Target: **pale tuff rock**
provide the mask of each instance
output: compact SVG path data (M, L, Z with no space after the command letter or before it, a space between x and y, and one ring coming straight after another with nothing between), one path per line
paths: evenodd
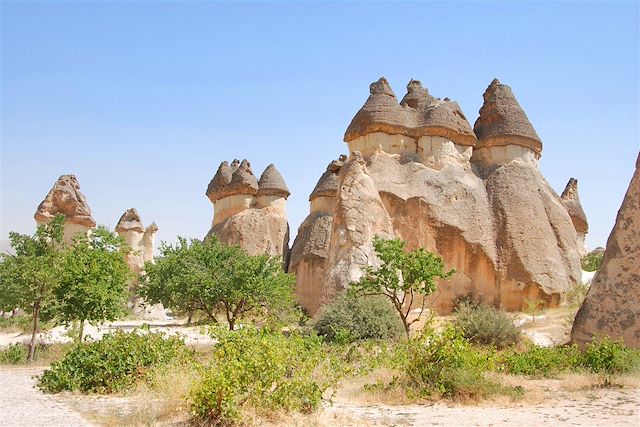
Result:
M578 280L581 271L574 227L564 205L539 172L537 162L541 148L538 138L508 87L493 82L486 94L478 124L486 155L476 157L475 136L456 103L434 98L416 81L410 81L406 96L399 104L385 79L371 84L369 98L353 119L345 135L352 157L339 165L339 174L327 169L312 192L310 214L301 226L292 250L290 271L296 273L298 300L312 315L362 274L362 269L377 262L372 246L373 236L399 237L407 241L409 249L424 247L441 255L448 268L456 268L456 274L441 283L429 302L439 312L451 312L457 299L469 298L513 310L523 309L527 299L541 299L552 305L558 304L562 293ZM490 117L494 110L501 114L497 117Z
M542 150L542 142L512 92L510 87L500 83L499 79L494 79L483 94L484 103L480 111L480 115L474 125L474 131L478 138L477 148L483 148L495 146L501 146L516 145L529 148L539 156Z
M129 306L133 310L135 314L144 319L153 320L164 319L165 315L163 306L159 304L151 306L135 294L138 283L137 276L144 272L144 266L145 262L153 262L154 256L155 235L158 230L157 224L153 223L145 229L136 208L131 208L126 210L117 223L115 230L124 240L131 250L127 257L127 262L130 267L136 276L130 286L133 295L129 302Z
M207 236L216 235L223 243L239 245L251 255L264 254L282 256L286 263L288 255L289 230L285 207L289 191L281 175L273 164L269 165L262 174L258 183L251 169L249 162L245 159L241 162L234 160L229 166L226 161L222 163L207 189L206 194L214 205L214 216L212 227Z
M580 202L578 191L578 183L576 179L570 177L570 179L561 195L561 199L569 214L576 231L578 247L581 256L585 256L588 252L588 251L585 245L585 238L588 231L588 224L586 216Z
M96 223L92 216L91 211L84 195L80 190L80 186L75 175L61 175L45 198L38 207L34 216L37 223L42 224L47 222L54 218L57 214L63 214L65 218L64 231L64 241L68 244L72 243L73 237L78 233L85 232L91 228L95 227Z
M583 304L576 316L572 331L572 341L582 344L589 342L597 335L605 334L616 339L622 338L625 344L640 349L640 153L636 162L635 172L618 213L614 227L608 239L602 265L596 274Z
M301 305L303 305L310 315L315 315L322 303L322 292L327 259L329 255L329 248L333 218L333 212L335 208L338 190L340 185L339 172L347 158L344 154L337 160L332 161L316 185L309 198L310 202L310 214L300 226L295 240L291 248L289 271L296 273L296 296Z

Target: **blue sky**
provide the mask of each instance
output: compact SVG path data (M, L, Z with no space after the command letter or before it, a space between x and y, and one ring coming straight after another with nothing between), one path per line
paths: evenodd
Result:
M485 88L494 77L511 86L544 143L540 168L551 185L560 193L570 176L578 178L582 203L590 222L589 247L604 245L629 182L640 145L639 104L639 2L560 2L338 3L96 2L1 2L1 201L0 240L6 239L9 231L33 232L33 212L60 174L75 173L98 222L114 227L125 208L136 207L145 223L158 222L160 240L174 240L176 236L203 237L210 226L213 208L203 192L221 161L248 158L257 176L270 163L276 163L292 193L287 206L293 235L308 212L308 195L330 160L347 151L341 137L350 121L367 97L369 83L385 75L400 98L410 78L420 79L434 96L457 99L471 123L475 122Z

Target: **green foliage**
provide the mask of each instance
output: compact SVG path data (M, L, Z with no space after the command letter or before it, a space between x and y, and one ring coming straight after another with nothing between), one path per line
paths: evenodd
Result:
M55 311L59 320L68 324L74 321L79 321L82 326L85 321L94 322L101 322L114 319L123 314L128 294L127 286L131 275L126 259L129 249L120 236L100 226L88 233L79 235L75 240L73 246L66 251L59 284L54 291L56 302Z
M532 346L525 351L521 352L514 350L506 352L502 357L500 364L501 369L509 373L519 375L527 375L541 377L552 377L561 373L578 369L581 365L581 353L577 346L553 347L546 347Z
M402 320L407 338L409 334L409 326L419 320L420 316L424 310L424 298L435 291L437 278L448 278L455 272L454 270L446 271L442 258L421 248L409 252L405 251L406 243L399 239L385 240L375 236L373 245L381 264L378 268L367 267L364 276L357 282L351 284L351 291L356 294L365 295L382 295L389 299ZM408 318L413 305L421 298L421 310L419 315L409 322Z
M474 305L467 303L463 303L458 306L456 314L456 324L461 330L465 338L474 343L485 345L493 345L500 349L517 342L520 336L520 332L519 328L515 326L509 316L503 311L487 305Z
M242 413L248 409L257 413L278 410L308 412L318 407L324 391L337 382L341 371L334 358L328 353L320 337L295 334L288 336L248 327L235 332L219 331L213 335L218 340L210 365L201 382L194 387L190 395L192 414L209 425L226 425L242 420Z
M359 297L349 293L345 293L334 302L325 307L324 311L318 316L313 325L318 334L324 336L331 341L335 341L344 343L367 339L394 339L403 334L403 326L394 309L385 298L367 296Z
M46 224L39 225L33 236L19 234L14 232L10 233L11 245L16 255L0 254L0 311L10 311L17 307L28 313L32 314L32 336L27 360L32 361L35 355L35 339L41 315L47 312L53 301L53 290L58 284L62 273L63 247L63 232L64 216L58 215Z
M585 299L590 287L590 285L582 283L575 283L569 291L564 295L564 299L570 308L577 310L581 306ZM572 321L575 313L572 313Z
M587 344L583 356L582 363L585 368L594 373L609 375L616 375L628 373L640 367L640 351L629 348L624 345L622 340L613 340L607 336L598 337L592 342Z
M588 254L582 258L581 262L583 270L590 272L597 271L601 266L604 255L604 251L593 251Z
M295 277L282 271L282 262L279 258L262 255L250 256L237 246L222 245L215 236L204 242L180 238L176 247L163 243L161 247L161 257L157 259L155 264L146 263L146 276L142 281L140 292L145 299L152 303L160 303L180 313L202 312L215 322L217 313L224 313L231 329L235 327L236 321L250 315L271 318L279 318L290 313L294 306L293 288Z
M44 392L55 393L67 390L84 392L109 393L125 390L134 385L137 381L146 379L155 369L169 365L192 360L192 354L187 348L181 338L174 336L168 337L161 333L139 332L126 333L118 329L115 333L104 336L100 341L77 343L65 356L61 361L53 363L50 369L46 370L39 380L38 385Z
M0 351L0 364L12 364L10 365L20 364L26 361L28 353L28 347L21 343L14 343Z
M528 297L525 301L525 306L523 311L531 316L532 316L532 322L535 322L535 316L540 314L544 305L544 301L540 299L528 299Z

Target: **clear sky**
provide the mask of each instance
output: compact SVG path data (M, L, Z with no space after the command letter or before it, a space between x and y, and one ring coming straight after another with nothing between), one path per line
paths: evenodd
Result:
M329 161L348 149L341 139L348 123L367 97L369 83L385 75L400 98L410 78L420 79L434 96L456 99L473 125L482 102L482 93L494 77L511 86L544 143L540 168L551 185L560 193L571 175L579 180L580 196L590 224L589 247L604 245L629 182L640 146L639 103L639 2L622 2L322 3L108 2L1 2L1 211L0 240L7 240L8 231L33 232L35 210L60 174L76 174L97 222L114 227L125 208L137 207L144 223L158 222L158 239L173 241L177 235L203 238L210 226L213 208L203 192L222 160L249 158L256 176L271 162L281 171L292 193L287 207L293 235L308 212L308 196Z

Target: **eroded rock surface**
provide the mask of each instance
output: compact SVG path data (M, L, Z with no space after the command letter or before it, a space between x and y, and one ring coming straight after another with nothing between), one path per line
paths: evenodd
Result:
M590 289L583 304L577 313L572 330L572 340L580 344L591 341L595 335L605 334L614 338L623 338L626 345L640 348L640 153L636 162L634 174L617 216L615 224L608 240L602 264L592 281Z
M252 255L263 254L282 256L286 265L289 252L289 229L286 212L286 200L290 193L283 178L273 164L267 167L258 181L254 175L249 162L245 159L241 162L234 160L229 166L227 162L222 162L216 174L209 184L206 194L214 205L214 216L211 229L207 236L215 235L223 242L240 246Z
M61 214L65 216L64 233L64 240L67 244L71 244L74 236L78 233L85 232L91 228L95 227L96 223L92 216L90 208L84 195L80 190L80 186L75 175L61 175L57 181L36 210L34 217L38 224L42 224L47 222L54 218L57 214Z
M559 303L560 295L579 279L581 270L574 226L560 198L549 186L538 169L542 143L509 88L494 80L483 95L485 101L473 131L457 103L435 98L415 79L410 82L400 104L385 79L371 84L369 97L346 130L345 137L351 155L332 170L328 168L311 195L311 213L301 226L292 250L291 271L297 274L297 292L300 303L312 314L360 277L363 267L377 262L372 246L373 236L399 237L407 241L409 248L424 247L441 255L447 266L457 270L451 278L440 283L438 291L430 297L430 304L441 312L451 312L457 299L469 298L515 310L523 308L528 299L541 299L552 305Z
M588 254L588 250L585 244L586 235L588 232L588 223L586 215L581 205L578 193L578 182L575 178L570 178L561 196L562 201L569 214L577 234L577 243L580 256L583 257Z

